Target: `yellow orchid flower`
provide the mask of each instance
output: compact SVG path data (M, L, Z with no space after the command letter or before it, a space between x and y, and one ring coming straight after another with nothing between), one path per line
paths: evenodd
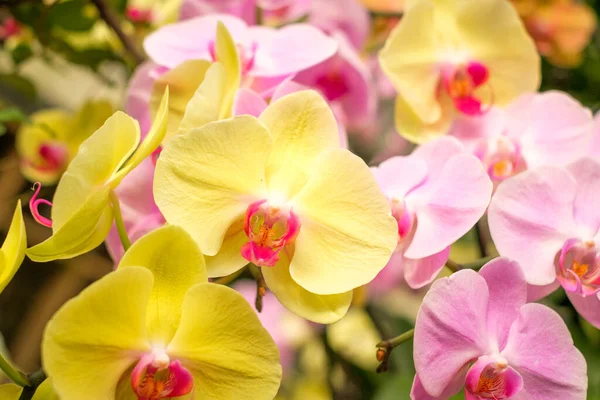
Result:
M37 389L31 400L60 400L54 390L52 386L51 379L46 379ZM23 388L15 384L7 384L3 385L0 385L0 399L5 400L17 400L20 398Z
M115 214L113 207L116 207L113 191L127 174L156 149L166 134L168 98L168 91L165 91L160 109L146 138L140 143L140 130L137 121L122 112L118 111L107 120L102 127L81 144L78 152L59 181L52 203L37 199L39 187L30 204L34 216L40 222L52 227L53 235L43 242L28 249L26 253L31 260L39 262L70 258L88 252L102 243L110 230ZM51 221L38 217L37 206L39 202L52 205Z
M353 289L372 280L387 262L397 243L397 225L390 213L388 204L365 163L347 150L339 148L338 129L335 119L325 100L314 91L304 91L288 95L270 104L259 119L246 115L207 124L174 137L167 143L157 163L154 185L156 203L168 222L182 226L192 235L208 257L208 276L215 277L231 274L251 262L261 267L266 283L284 306L301 316L317 322L328 323L338 320L346 313L351 301Z
M45 184L53 184L57 182L76 153L81 143L100 127L113 112L113 106L108 101L89 101L74 115L67 111L60 109L50 109L37 112L31 115L32 124L24 124L17 134L16 148L21 159L21 171L28 180Z
M410 141L421 143L446 133L452 122L459 114L470 116L482 114L490 104L505 105L522 93L536 91L540 82L540 60L533 42L528 35L513 6L506 0L413 0L407 2L404 16L391 34L379 56L380 62L384 71L398 91L395 114L397 131Z
M54 387L62 400L101 399L127 400L132 399L156 400L170 398L216 400L273 399L281 381L281 369L277 347L245 299L231 288L208 282L203 255L195 242L182 228L172 225L160 228L139 239L125 254L117 269L92 285L62 307L47 325L42 345L44 368L52 378Z
M19 268L24 258L27 244L25 228L20 201L18 201L8 233L4 242L0 250L0 294L4 290Z
M215 46L216 62L212 63L206 60L188 60L159 77L154 84L153 91L150 103L151 114L155 115L159 108L160 99L166 87L170 88L169 119L168 131L164 140L165 142L179 132L203 125L210 122L231 117L234 98L236 92L240 86L241 78L240 61L236 45L224 24L218 22Z

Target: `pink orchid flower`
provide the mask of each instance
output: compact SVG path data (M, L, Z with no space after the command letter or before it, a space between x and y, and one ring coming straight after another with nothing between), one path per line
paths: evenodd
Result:
M591 112L567 94L556 91L523 95L504 109L492 108L483 116L458 119L450 133L461 140L481 161L494 183L498 183L522 171L544 165L565 165L587 154L593 128Z
M146 234L164 225L166 221L154 201L152 189L155 166L153 159L148 157L130 173L125 177L119 186L115 190L120 202L121 211L126 231L131 242L133 243ZM108 251L115 264L118 264L123 255L124 251L116 228L113 224L105 242Z
M362 50L369 35L371 27L371 22L369 14L366 8L361 4L359 0L312 0L309 18L309 23L321 29L325 32L331 35L335 32L341 32L345 34L349 42L355 49Z
M336 55L316 65L297 74L294 80L298 82L321 92L332 106L339 109L339 116L346 129L352 131L377 131L377 96L370 71L350 42L342 32L335 32L331 35L338 43L338 51Z
M313 324L291 312L284 307L271 292L267 291L266 295L263 298L263 310L257 315L262 324L272 337L279 350L280 354L281 363L284 369L284 373L289 372L293 365L298 347L310 338L318 325ZM232 288L239 292L252 306L253 310L256 296L256 285L254 281L242 280L235 283Z
M228 14L239 18L250 24L254 24L256 21L256 0L183 0L180 10L179 20L186 20L209 14L217 13Z
M447 399L459 392L464 385L465 400L504 399L584 400L587 388L586 360L575 346L566 325L557 313L544 305L532 303L526 305L527 285L519 264L500 257L488 263L478 274L471 270L463 270L435 282L425 297L417 318L414 333L414 360L417 373L411 393L412 400Z
M492 191L492 184L477 158L466 152L458 140L450 137L442 137L419 147L410 156L396 156L385 161L372 171L383 193L388 197L393 215L398 223L398 245L386 268L403 268L404 278L411 288L420 288L430 283L443 267L449 256L450 245L466 233L483 215L489 203Z
M594 117L594 130L592 140L590 146L590 151L589 155L593 157L600 158L600 112L597 112Z
M225 14L214 14L192 19L166 26L149 35L144 42L144 48L151 59L164 69L170 69L187 60L200 59L216 61L214 49L217 23L222 22L230 33L237 45L241 63L243 84L247 87L251 87L262 95L268 95L280 83L298 72L317 64L334 55L337 50L337 43L313 26L306 24L292 24L279 29L257 26L249 26L241 19Z
M491 235L500 255L515 259L522 267L527 281L530 285L530 300L538 300L562 285L576 310L593 325L600 328L600 210L597 203L600 196L600 163L590 158L584 158L564 167L545 166L522 174L502 183L493 198L488 212Z
M152 122L150 114L149 106L154 80L153 73L159 66L151 62L145 62L138 67L131 78L127 87L124 107L124 111L129 115L138 121L142 137L144 137L149 130Z

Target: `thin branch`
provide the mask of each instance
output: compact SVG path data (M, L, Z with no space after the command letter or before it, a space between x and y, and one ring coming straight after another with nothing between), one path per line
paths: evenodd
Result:
M18 400L31 400L35 394L38 387L47 379L45 372L41 369L28 375L28 378L31 383L30 385L24 388Z
M412 329L400 335L390 339L382 341L377 344L377 350L376 355L377 359L380 363L377 369L377 373L387 372L389 368L389 363L391 354L393 349L398 346L412 339L414 335L414 329Z
M114 32L118 37L127 51L132 55L137 65L143 62L146 58L142 52L131 37L129 36L122 30L119 18L116 13L112 10L105 0L91 0L96 7L101 17Z
M489 257L484 257L469 263L460 264L450 259L447 260L445 266L453 272L456 272L465 269L479 270L487 263L497 257L491 256L487 256Z

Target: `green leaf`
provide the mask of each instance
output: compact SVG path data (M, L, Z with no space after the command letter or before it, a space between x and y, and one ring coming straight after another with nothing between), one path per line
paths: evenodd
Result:
M87 31L92 28L96 21L93 13L90 13L90 7L94 8L89 2L82 0L72 0L54 4L50 9L48 15L48 20L51 27L59 27L68 31Z
M30 58L33 54L32 50L30 46L24 43L22 43L17 46L11 51L11 55L13 59L14 63L18 65L23 62Z
M37 93L34 85L27 79L17 74L0 74L0 86L8 88L15 91L24 96L29 100L33 100L37 98Z
M13 121L30 123L31 122L28 116L19 109L15 107L10 107L8 108L0 109L0 122L9 122Z

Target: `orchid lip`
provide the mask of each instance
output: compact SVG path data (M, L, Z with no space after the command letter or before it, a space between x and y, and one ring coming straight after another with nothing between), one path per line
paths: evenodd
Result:
M52 220L43 216L39 212L39 205L42 204L52 207L53 205L49 200L43 199L38 198L40 190L42 186L40 182L35 182L32 189L36 190L35 191L29 202L30 211L35 221L47 227L52 227Z
M566 291L572 293L576 293L583 296L589 296L600 292L600 253L593 241L582 241L576 238L571 238L566 241L557 255L555 262L557 277L558 280Z
M193 388L193 378L190 372L185 368L181 364L178 360L172 361L166 352L160 350L156 350L141 357L131 374L131 383L134 391L140 400L160 400L166 398L176 397L185 395L191 392Z
M488 109L484 108L482 101L476 96L475 91L485 86L489 88L493 98L493 94L489 81L489 69L482 63L475 61L472 61L455 65L447 66L442 69L442 87L452 100L457 111L469 116L475 116L484 114Z

